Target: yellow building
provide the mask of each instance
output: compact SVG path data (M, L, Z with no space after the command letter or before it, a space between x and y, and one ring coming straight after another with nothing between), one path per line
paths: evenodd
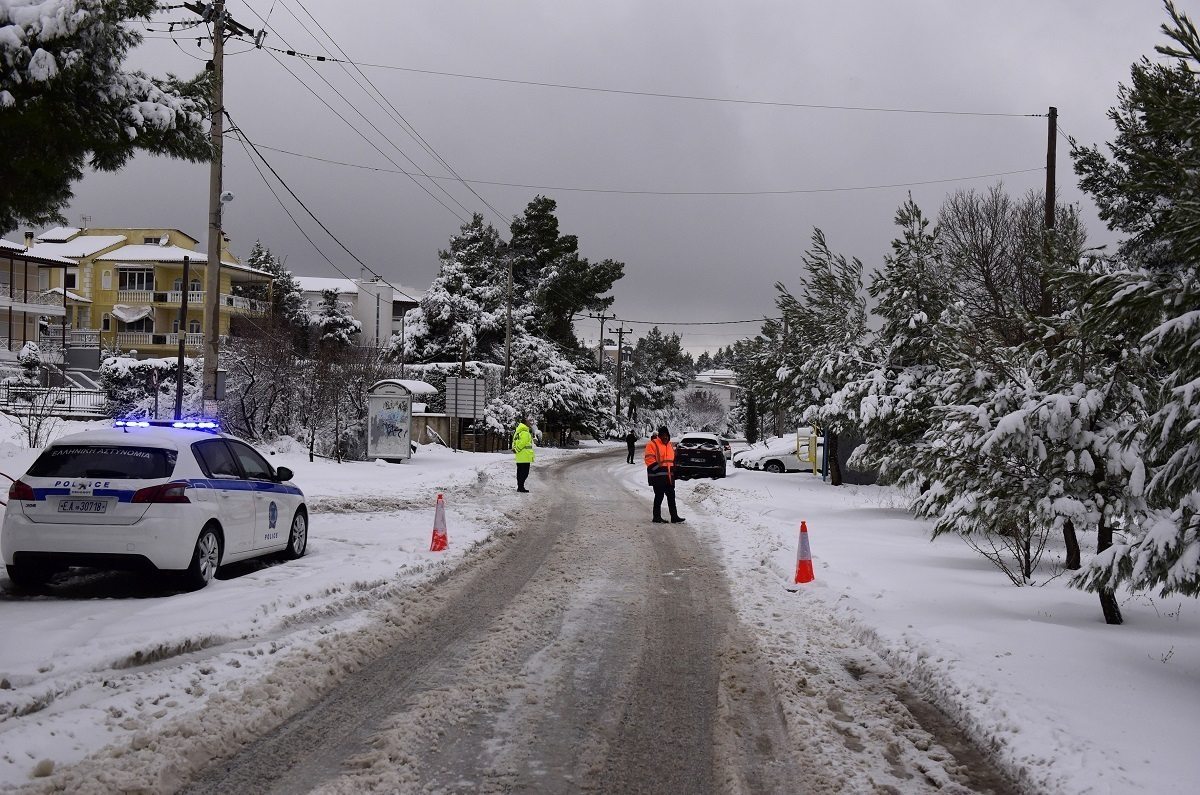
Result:
M182 333L187 354L193 356L202 353L207 254L196 249L199 241L177 230L157 228L122 229L57 227L40 234L28 252L35 256L76 261L77 268L43 269L41 289L64 296L65 316L38 340L43 347L62 346L67 366L87 368L93 358L98 366L100 350L128 353L135 350L139 358L175 356ZM218 334L227 335L233 315L266 312L267 304L234 294L236 285L270 284L271 274L242 265L228 252L228 239L222 239ZM187 299L187 317L181 322L180 313L185 294Z

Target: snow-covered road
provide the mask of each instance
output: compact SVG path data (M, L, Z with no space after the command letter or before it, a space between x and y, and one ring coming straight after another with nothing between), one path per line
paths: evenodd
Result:
M1125 604L1144 634L1097 634L1091 599L1068 591L1007 588L952 541L929 545L920 526L887 504L887 491L832 489L815 479L731 470L728 479L679 484L686 526L651 525L643 467L625 465L623 445L575 452L539 451L529 496L514 494L510 459L429 449L407 465L310 463L282 448L279 462L294 468L314 507L311 554L296 562L234 568L200 593L165 595L124 574L75 574L36 597L0 596L0 788L32 792L274 791L279 792L535 791L902 792L1013 791L998 767L1033 791L1126 791L1177 780L1160 766L1119 764L1172 746L1174 733L1127 735L1115 753L1084 727L1069 731L1073 696L1126 645L1126 667L1187 678L1194 656L1189 612ZM818 582L795 595L780 587L794 556L796 519L807 517L814 528ZM1113 649L1074 660L1077 683L1051 678L1062 639ZM433 499L447 494L450 553L428 553ZM1150 613L1174 632L1168 652L1138 663ZM1186 698L1174 719L1158 689L1140 691L1168 720L1187 721ZM1033 606L1056 604L1054 622L1030 622ZM982 741L997 758L996 766L976 750ZM1126 706L1125 723L1149 726Z

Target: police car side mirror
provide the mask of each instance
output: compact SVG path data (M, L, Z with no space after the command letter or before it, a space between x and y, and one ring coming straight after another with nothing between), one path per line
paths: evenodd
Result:
M293 471L286 467L280 467L276 469L276 474L277 480L281 482L291 480L294 475Z

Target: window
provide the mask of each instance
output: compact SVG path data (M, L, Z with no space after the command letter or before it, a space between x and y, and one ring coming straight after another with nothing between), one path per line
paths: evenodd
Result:
M231 477L240 478L241 474L237 467L236 462L223 440L216 439L211 441L198 442L192 446L203 468L210 477Z
M105 269L102 273L102 290L112 290L112 278L111 271Z
M177 334L179 333L179 322L178 317L172 321L172 333Z
M190 290L194 292L199 292L203 290L202 282L198 279L192 279L190 285Z
M42 291L49 289L49 269L45 268L39 268L39 289Z
M181 292L183 288L183 281L182 276L174 279L172 290L177 292Z
M71 290L77 289L78 277L78 269L67 269L65 273L65 288Z
M227 440L228 444L232 449L247 477L251 479L260 480L274 481L275 477L270 465L254 450L244 443L232 440Z
M30 476L66 478L76 477L91 478L136 479L169 478L174 470L177 454L174 450L158 448L74 444L50 447L41 454L29 471Z
M201 321L193 319L188 322L188 333L201 333Z
M154 269L136 268L123 268L118 270L118 289L125 291L150 291L154 289Z
M146 317L130 323L121 323L119 330L129 332L153 332L153 317Z
M101 331L111 331L111 321L110 316L107 312L102 315L102 322Z

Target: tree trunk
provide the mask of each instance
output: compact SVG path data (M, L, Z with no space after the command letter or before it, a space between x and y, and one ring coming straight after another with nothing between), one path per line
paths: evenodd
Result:
M1063 531L1064 539L1066 550L1066 555L1065 568L1072 571L1081 569L1081 553L1079 544L1073 522L1069 521L1064 522Z
M1100 589L1098 593L1104 617L1107 624L1114 625L1119 625L1124 622L1114 592L1108 589ZM1113 533L1102 516L1098 529L1098 536L1097 553L1103 552L1112 545Z
M842 485L842 474L838 457L838 435L834 432L829 432L827 437L825 453L826 460L830 477L830 484L834 486L838 486Z

